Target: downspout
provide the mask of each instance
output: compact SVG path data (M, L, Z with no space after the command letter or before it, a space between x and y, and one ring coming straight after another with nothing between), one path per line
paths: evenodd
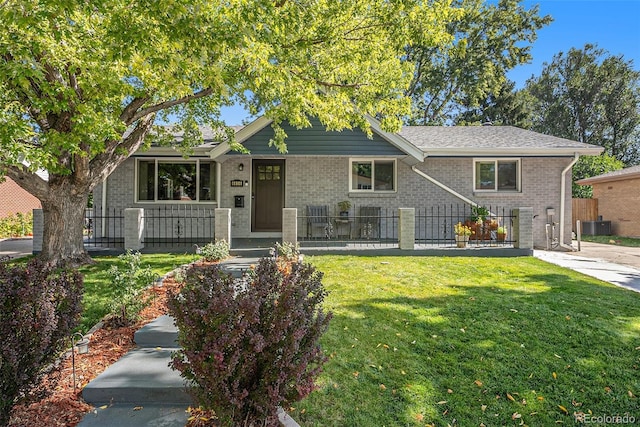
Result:
M221 184L222 170L221 172L222 165L221 163L216 161L216 207L219 208L221 207Z
M475 207L479 207L480 205L474 201L466 197L452 189L448 187L434 178L421 171L414 165L410 167L413 171L419 175L442 189L463 201L468 204ZM489 212L489 216L497 216L493 213Z
M566 183L566 175L567 173L579 159L579 154L575 152L574 158L567 167L564 168L561 174L561 188L560 211L560 221L559 242L559 246L568 250L575 251L573 247L564 243L565 214L565 205Z

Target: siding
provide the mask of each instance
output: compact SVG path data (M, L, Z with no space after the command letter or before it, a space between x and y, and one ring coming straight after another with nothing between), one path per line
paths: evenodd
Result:
M289 155L358 156L402 156L407 155L375 133L370 140L360 129L337 131L327 131L318 120L312 120L312 128L297 129L285 123L281 125L287 135L286 142ZM242 144L254 155L270 155L277 156L281 155L275 147L269 147L268 143L274 134L271 126L266 126ZM232 155L238 153L228 153Z

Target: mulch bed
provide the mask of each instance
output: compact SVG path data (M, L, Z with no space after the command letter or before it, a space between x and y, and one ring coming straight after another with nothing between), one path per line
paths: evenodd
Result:
M141 312L139 321L134 325L126 327L112 328L103 327L95 331L90 340L90 350L88 354L75 354L75 365L76 387L74 392L73 379L72 360L70 356L61 360L41 381L29 402L16 405L12 412L9 426L15 427L54 426L72 427L77 425L81 419L94 408L81 398L81 389L135 346L133 339L135 331L159 316L168 313L167 304L168 295L180 289L181 285L170 278L166 278L161 286L154 286L146 291L150 299L150 304Z

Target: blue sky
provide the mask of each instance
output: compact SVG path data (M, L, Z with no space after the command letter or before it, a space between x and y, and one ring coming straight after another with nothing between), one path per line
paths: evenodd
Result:
M623 55L626 60L633 60L634 69L640 70L640 0L526 0L521 3L527 10L538 3L540 16L550 15L555 19L552 23L540 30L531 51L533 58L530 64L519 66L508 74L509 79L515 81L517 88L522 88L526 80L532 76L538 76L543 68L544 63L550 63L554 55L562 51L566 53L571 48L581 49L587 43L596 44L613 55ZM240 124L247 114L241 107L223 109L223 117L228 125Z

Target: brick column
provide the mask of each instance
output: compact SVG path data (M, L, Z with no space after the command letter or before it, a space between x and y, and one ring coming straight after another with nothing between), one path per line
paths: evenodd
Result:
M138 250L144 247L143 241L144 231L144 209L140 208L126 208L124 211L124 219L125 223L124 228L124 246L125 250L129 249L134 250Z
M415 208L399 208L399 248L402 250L415 250Z
M215 240L224 240L231 245L231 209L227 208L215 208L215 227L214 234Z
M297 244L298 235L297 220L297 208L283 208L282 238L282 243L284 244L289 243L295 245Z
M44 224L43 209L33 209L33 242L32 253L37 254L41 252L43 243Z
M513 210L514 219L513 230L514 247L521 249L533 249L533 208L529 207L521 207Z

